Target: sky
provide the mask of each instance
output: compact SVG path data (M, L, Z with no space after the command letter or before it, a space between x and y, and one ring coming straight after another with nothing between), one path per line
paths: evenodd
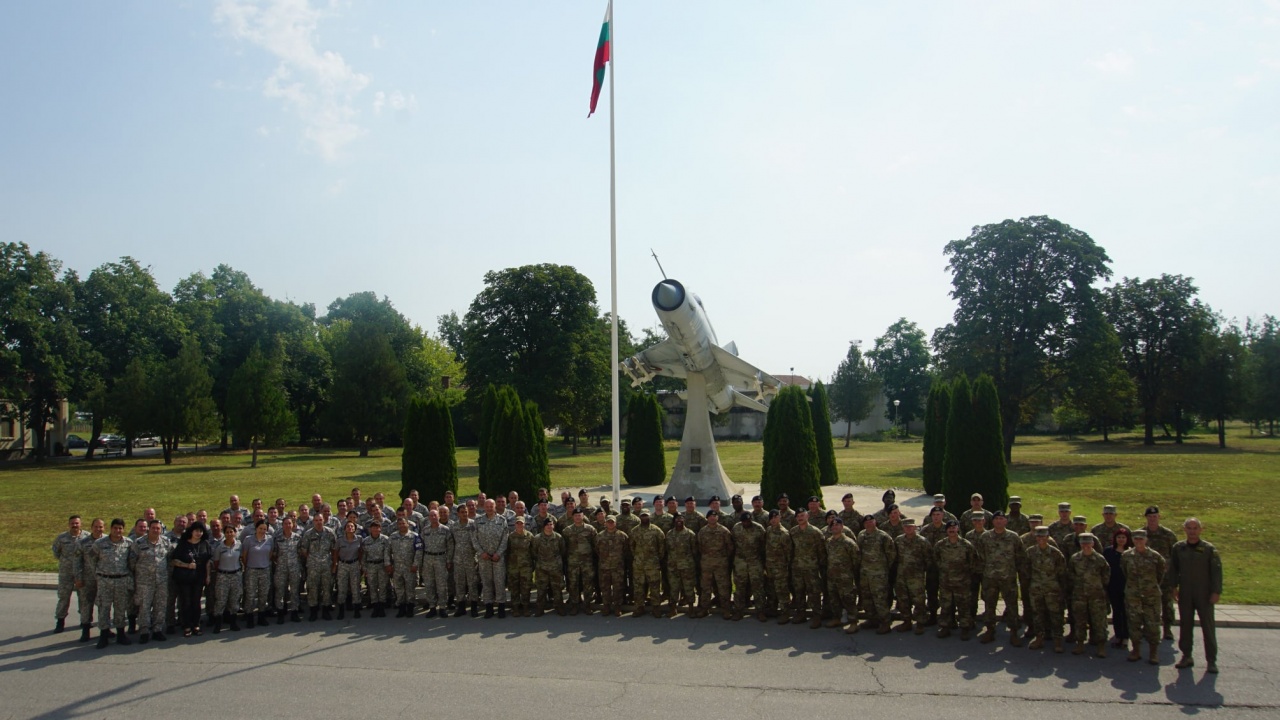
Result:
M901 316L933 334L955 311L943 247L981 225L1045 214L1087 233L1111 255L1114 277L1193 276L1204 302L1237 321L1280 312L1274 289L1280 256L1280 1L1263 2L805 2L620 0L614 10L619 315L635 330L657 325L648 294L661 275L651 257L702 298L722 343L735 340L743 358L769 372L829 378L855 339L868 346ZM46 251L80 274L127 255L150 267L162 288L224 263L244 272L270 296L323 307L354 292L374 291L430 332L442 313L464 314L489 271L535 263L571 264L594 282L601 310L609 310L609 88L588 120L593 58L605 0L423 2L41 0L0 5L0 238Z

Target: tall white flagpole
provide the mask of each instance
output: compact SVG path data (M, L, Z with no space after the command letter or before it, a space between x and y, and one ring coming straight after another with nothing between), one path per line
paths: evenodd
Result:
M616 172L615 149L614 66L616 62L616 26L612 13L613 1L609 0L608 14L610 27L609 92L610 138L610 168L611 304L611 429L611 447L613 502L618 506L620 495L620 419L619 356L616 227Z

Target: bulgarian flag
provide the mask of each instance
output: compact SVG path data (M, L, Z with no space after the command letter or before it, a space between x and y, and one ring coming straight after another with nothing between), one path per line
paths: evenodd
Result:
M606 65L611 60L611 48L612 0L610 0L607 7L596 51L594 63L593 86L590 101L589 117L595 112L604 81Z

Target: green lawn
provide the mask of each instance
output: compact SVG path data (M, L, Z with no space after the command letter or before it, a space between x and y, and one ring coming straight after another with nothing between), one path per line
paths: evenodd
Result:
M1045 437L1019 438L1011 471L1011 493L1024 497L1024 511L1053 513L1057 502L1068 501L1095 522L1104 503L1120 506L1120 520L1134 526L1142 523L1141 510L1150 503L1160 505L1167 525L1180 529L1180 520L1194 513L1206 524L1206 537L1222 549L1226 563L1226 603L1280 603L1280 555L1264 541L1263 520L1280 516L1280 497L1273 490L1280 473L1280 440L1250 436L1246 427L1236 427L1229 436L1229 450L1218 450L1212 436L1195 436L1180 448L1166 441L1153 448L1142 447L1138 435L1116 435L1110 444L1093 437L1068 440ZM206 508L213 514L225 506L228 495L238 493L246 506L254 496L270 502L281 495L295 506L317 491L335 500L358 484L367 496L380 489L394 499L399 487L399 450L385 448L360 459L351 451L280 451L261 454L259 468L251 470L247 453L212 453L180 457L167 467L156 459L55 462L41 465L11 463L0 467L0 570L50 570L55 567L48 545L73 511L87 516L137 518L145 506L154 506L167 523L179 510ZM854 442L847 450L838 439L835 451L842 483L920 490L920 442ZM553 486L560 487L607 485L610 469L609 448L582 447L576 458L558 441L550 445ZM721 458L730 476L742 482L758 482L761 444L729 441L719 445ZM462 494L476 493L476 450L465 448L458 452ZM668 465L675 463L676 443L668 443Z

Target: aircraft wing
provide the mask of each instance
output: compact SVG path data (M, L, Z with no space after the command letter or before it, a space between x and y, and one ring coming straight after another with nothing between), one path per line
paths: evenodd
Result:
M780 381L726 350L718 346L712 345L711 350L724 375L726 382L736 387L759 392L761 398L775 394L781 385Z
M632 380L633 386L638 386L655 376L664 376L682 378L686 377L686 370L681 353L675 344L668 339L658 343L632 357L621 361L620 367Z

